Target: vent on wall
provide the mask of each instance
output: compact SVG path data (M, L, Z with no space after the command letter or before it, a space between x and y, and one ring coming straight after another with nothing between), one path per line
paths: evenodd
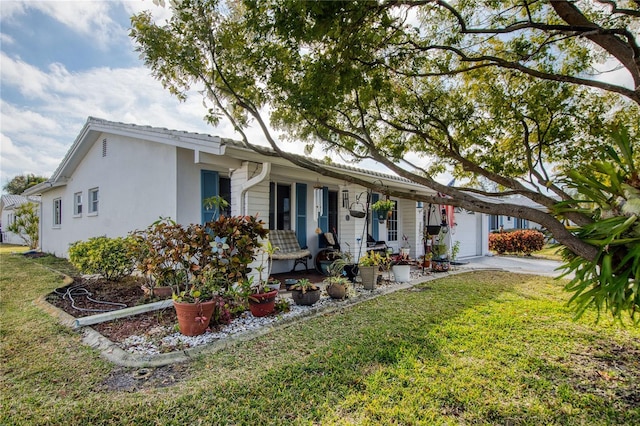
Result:
M103 139L102 144L102 157L106 157L107 155L107 139Z

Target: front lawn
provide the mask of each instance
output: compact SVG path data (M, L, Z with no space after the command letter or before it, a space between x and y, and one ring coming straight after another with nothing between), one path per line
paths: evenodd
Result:
M398 292L328 315L285 328L184 365L141 371L115 367L100 358L98 353L80 344L80 337L35 307L31 301L62 284L58 270L72 271L63 261L50 257L27 259L20 255L0 254L1 359L0 424L57 425L116 424L461 424L640 424L640 330L627 324L626 328L603 321L595 326L593 312L574 323L561 285L548 278L490 271L447 276L411 290Z

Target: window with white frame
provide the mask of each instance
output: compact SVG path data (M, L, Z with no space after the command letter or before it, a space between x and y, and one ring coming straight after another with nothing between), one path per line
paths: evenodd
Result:
M99 189L97 188L93 188L89 190L88 195L88 213L91 214L96 214L98 213L99 201Z
M62 200L61 198L57 198L53 200L53 226L56 227L60 227L62 222Z
M387 242L393 242L398 240L398 202L394 200L394 207L391 215L387 220Z
M78 192L74 194L74 217L78 217L82 215L82 207L83 209L82 202L82 192Z

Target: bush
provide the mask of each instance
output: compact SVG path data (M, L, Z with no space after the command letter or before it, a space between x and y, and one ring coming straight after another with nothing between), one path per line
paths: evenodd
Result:
M32 202L28 202L18 206L15 212L14 222L9 224L7 230L17 235L28 245L30 249L35 249L38 247L39 237L39 220L37 204Z
M103 236L99 237L93 237L86 241L79 241L72 243L69 249L69 260L82 274L100 274L106 279L112 281L117 281L131 274L134 266L133 241L130 237L124 238L110 238Z
M489 249L495 251L499 254L510 253L520 253L528 255L535 251L538 251L542 249L544 245L544 236L540 231L534 230L514 230L514 231L491 233L489 236Z

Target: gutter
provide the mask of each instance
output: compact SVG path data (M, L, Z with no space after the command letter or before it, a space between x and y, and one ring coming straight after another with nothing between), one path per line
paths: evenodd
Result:
M243 183L241 190L240 197L241 207L240 209L241 215L247 215L246 208L246 192L252 187L264 181L270 173L271 167L271 163L267 162L268 163L262 163L262 169L260 173L256 176Z

